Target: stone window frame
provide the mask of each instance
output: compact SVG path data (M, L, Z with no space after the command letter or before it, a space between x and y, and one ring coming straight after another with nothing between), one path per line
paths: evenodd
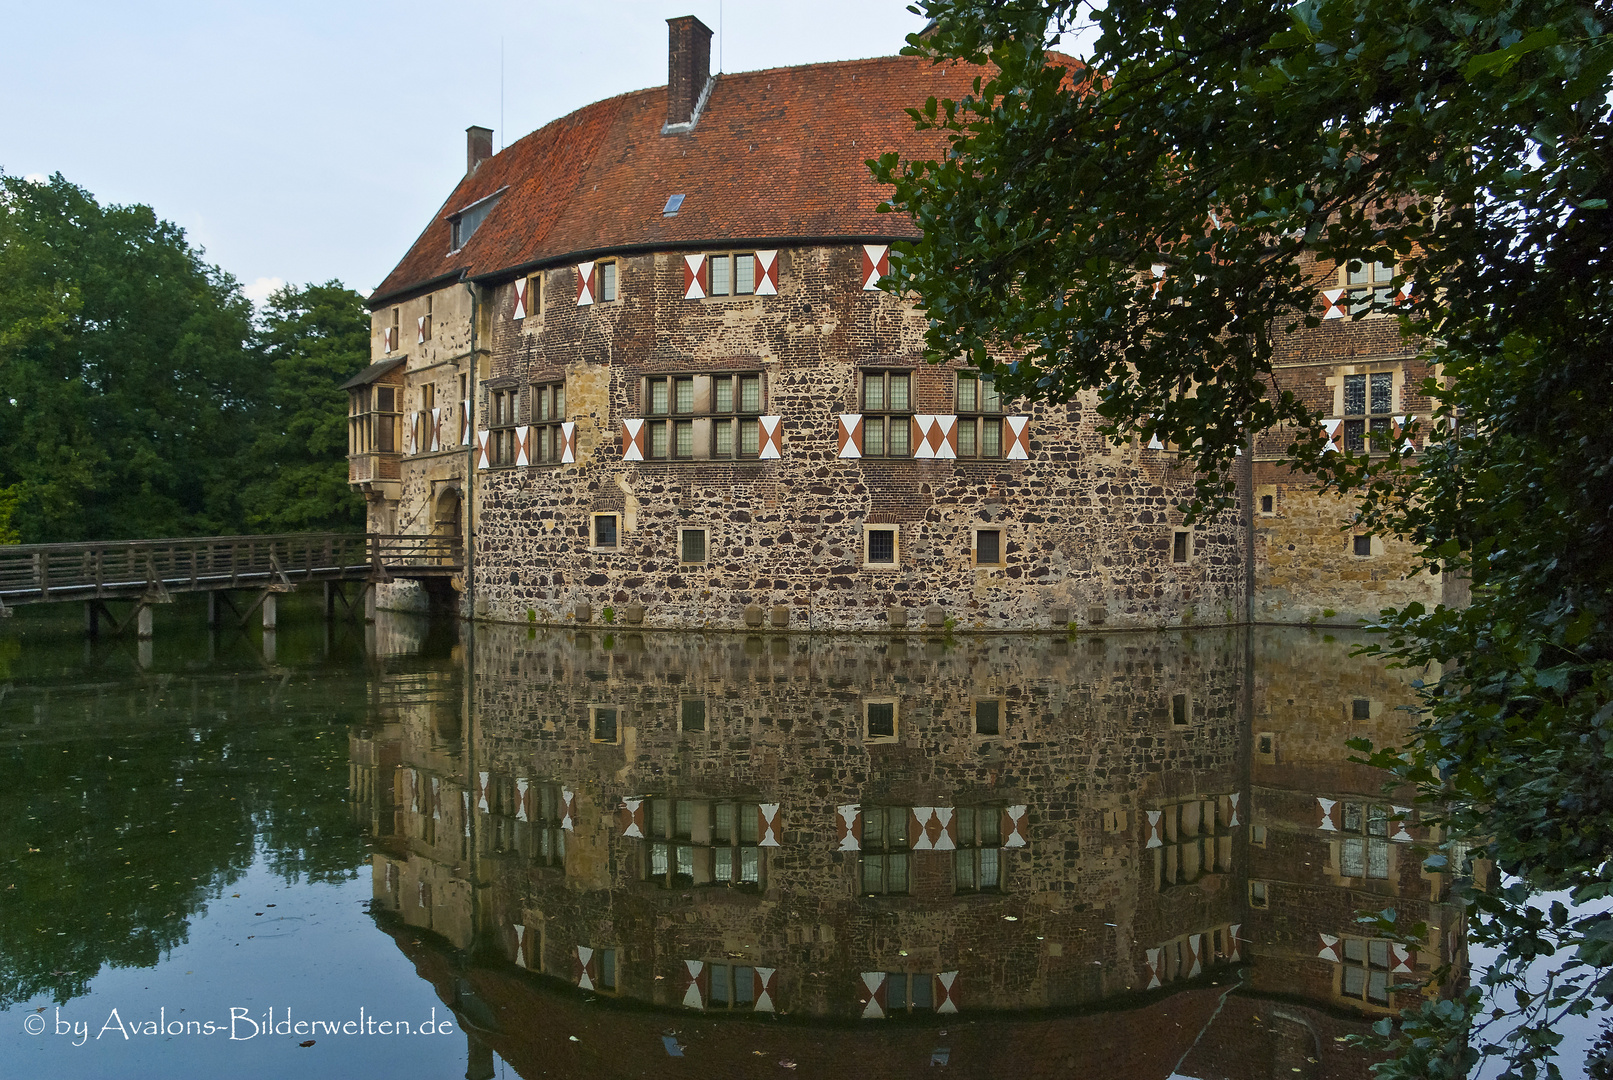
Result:
M1268 731L1256 733L1254 737L1254 756L1263 764L1275 764L1277 741L1276 733Z
M487 399L488 463L491 469L515 468L517 459L515 430L520 419L522 390L517 384L488 386L486 395Z
M1192 796L1157 805L1162 817L1159 822L1160 846L1153 848L1152 880L1156 891L1161 893L1193 885L1207 876L1231 872L1233 865L1233 827L1229 824L1233 811L1228 793ZM1191 862L1185 857L1191 849L1195 857Z
M901 702L899 697L882 695L863 697L862 702L862 716L861 731L864 743L873 744L892 744L899 741L901 733ZM892 710L891 715L891 733L877 735L871 734L870 721L870 708L874 705L890 705Z
M593 993L608 994L614 996L618 995L621 984L621 950L615 946L593 947L592 959L597 966L599 977L594 983ZM610 983L606 983L607 957L609 958Z
M624 277L623 272L624 260L612 257L596 260L594 264L594 276L595 286L593 299L594 305L620 303L623 296ZM606 268L610 268L610 295L607 296Z
M886 998L884 1012L887 1017L897 1012L909 1013L916 1012L934 1012L937 1002L941 997L938 974L933 972L884 972L884 987ZM914 1004L913 987L924 987L930 1002L926 1005ZM891 1004L893 987L902 985L902 991L898 998L900 1004Z
M701 269L701 284L705 295L704 300L729 301L749 299L758 295L755 291L755 248L747 249L735 249L706 253ZM712 287L712 270L716 259L730 259L728 270L729 278L729 290L718 294ZM748 256L751 260L751 286L749 291L738 291L737 259Z
M862 417L862 442L860 453L862 458L880 460L907 460L913 457L912 423L914 412L915 372L909 367L867 367L857 369L855 392L856 410ZM891 385L894 377L905 379L905 409L891 408ZM880 408L870 409L868 392L870 378L880 379ZM881 449L876 452L870 449L870 420L881 422ZM892 449L891 431L901 431L902 448L899 453Z
M1392 283L1397 265L1392 261L1386 265L1377 260L1347 259L1337 267L1337 285L1347 290L1343 299L1350 316L1364 311L1366 317L1384 317L1391 314L1398 301L1398 292ZM1359 271L1352 272L1351 265L1362 267Z
M692 732L705 733L709 731L711 712L709 699L703 694L680 695L679 702L678 728L679 732ZM699 704L699 727L688 726L689 706Z
M755 1011L755 965L736 962L734 957L725 957L719 960L705 962L703 972L707 980L702 1011L736 1012ZM741 983L735 973L741 971L749 973L744 986L744 992L750 995L748 1000L738 1001ZM728 995L728 1001L719 1001L718 996L719 978L727 984L723 988Z
M1006 698L1000 695L984 694L971 698L970 732L973 739L980 740L1000 739L1007 737L1008 732ZM979 705L989 701L997 706L996 724L998 729L996 733L982 733L979 729Z
M1195 527L1190 525L1171 525L1170 565L1178 567L1191 566L1195 564L1198 545ZM1177 557L1180 550L1182 557Z
M1002 817L1007 804L954 807L953 818L957 839L953 854L954 893L970 895L1003 893L1006 864L1003 853ZM970 861L974 884L967 887L959 884L963 877L962 869L966 859ZM981 884L988 863L994 863L995 881L989 885ZM965 811L972 817L975 827L972 835L966 835ZM994 827L995 839L989 834ZM988 859L984 852L993 852Z
M970 550L972 566L991 569L1006 567L1007 563L1007 531L1000 523L987 526L970 526ZM979 536L983 532L996 533L998 545L997 560L992 562L983 562L980 558Z
M858 896L909 896L912 888L912 846L914 838L909 831L912 808L908 805L863 805L858 807L863 823L863 833L856 870L856 891ZM899 821L902 828L902 837L897 845L887 840L876 849L875 830L870 829L870 822L874 814L879 814L883 823ZM902 888L891 888L891 871L897 865L901 866ZM870 860L884 860L877 864L878 888L869 888L869 869L876 865ZM887 832L882 824L879 831Z
M901 568L902 558L902 541L900 525L895 523L865 523L863 527L861 568L865 570L897 570ZM888 531L892 533L892 559L888 562L874 562L870 560L871 552L871 533L877 531Z
M1351 538L1351 545L1350 558L1357 560L1364 560L1374 558L1383 554L1383 543L1382 538L1370 533L1352 533ZM1364 552L1360 549L1364 546L1368 550Z
M529 438L529 463L534 466L560 466L564 437L561 428L567 417L567 378L563 377L534 382L528 386Z
M1267 881L1258 879L1251 879L1248 884L1248 904L1251 909L1263 910L1270 908L1270 899L1271 883Z
M760 418L768 411L768 386L766 373L760 366L725 370L654 372L639 377L639 416L645 423L645 462L759 461L761 446ZM755 379L757 392L754 408L744 407L743 382L747 377ZM689 424L689 452L679 453L677 443L679 425ZM719 410L719 380L730 380L729 408ZM678 408L678 383L688 382L689 409ZM655 410L655 385L665 382L665 410ZM719 451L723 426L729 431L727 451ZM710 429L702 443L696 433L703 422ZM662 438L663 453L657 453L657 434ZM700 381L705 379L703 410Z
M432 341L433 331L433 294L428 294L423 298L424 304L424 313L420 318L418 334L421 343Z
M527 289L524 318L520 321L522 330L530 331L542 329L545 310L546 275L541 269L525 275Z
M1394 806L1360 797L1346 797L1338 801L1338 833L1329 839L1330 859L1327 871L1343 882L1395 881L1397 877L1394 854L1394 843L1390 838L1395 822ZM1360 873L1347 873L1344 864L1350 844L1357 853L1351 860L1359 859ZM1382 856L1382 873L1373 873L1373 862L1376 855ZM1354 828L1348 827L1352 808L1356 812L1360 823Z
M679 567L709 566L711 562L711 538L712 530L709 526L678 523L676 530L677 534L676 549ZM686 533L698 532L702 534L702 558L698 560L686 560Z
M1372 1009L1389 1009L1393 1003L1392 988L1398 980L1393 975L1395 960L1388 939L1368 938L1355 935L1342 935L1337 946L1340 958L1335 985L1335 995L1360 1007ZM1351 970L1360 972L1361 983L1360 990L1352 993L1347 987L1347 976ZM1375 955L1374 946L1381 946L1381 963ZM1374 997L1374 987L1381 987L1382 997ZM1358 949L1361 955L1352 957L1351 953ZM1381 981L1375 980L1373 976L1381 976Z
M1277 484L1257 485L1254 490L1254 497L1256 501L1256 515L1263 518L1272 518L1278 516ZM1265 508L1268 499L1270 503L1270 509Z
M1004 412L1002 395L993 388L991 397L995 399L995 408L988 408L984 392L985 385L995 381L994 374L973 369L956 371L954 381L954 402L957 420L958 458L972 460L1000 460L1004 458L1003 422ZM965 409L964 380L975 381L973 407ZM987 432L994 426L996 452L986 453ZM966 444L972 441L973 450L966 448ZM966 438L966 430L970 433L971 438Z
M1268 845L1269 830L1265 824L1250 822L1249 842L1251 846L1265 849Z
M607 702L589 703L589 721L588 734L591 743L599 745L621 745L623 724L625 710L619 705ZM599 738L599 714L603 709L614 713L614 729L613 738Z
M725 798L682 798L666 794L649 796L645 801L645 820L642 847L641 880L663 889L724 888L753 894L765 891L767 880L767 857L761 841L760 805L743 797ZM689 850L689 880L676 880L679 848ZM717 837L719 807L729 807L729 834L725 839ZM678 832L678 812L681 805L689 808L689 832ZM750 853L750 860L755 872L753 880L744 880L745 853ZM718 859L727 859L728 877L718 877ZM655 871L656 848L666 867L659 874Z
M591 512L589 519L588 550L592 552L609 553L619 552L622 548L623 516L619 511L607 511ZM602 545L598 543L598 521L602 518L610 518L615 519L616 543L611 545Z
M1172 686L1167 697L1167 711L1171 727L1175 729L1192 727L1194 721L1196 701L1192 689Z

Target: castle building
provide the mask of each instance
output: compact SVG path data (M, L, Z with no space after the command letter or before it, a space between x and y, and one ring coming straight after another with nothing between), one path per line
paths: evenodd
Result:
M448 599L473 618L536 623L614 622L651 628L825 630L1126 628L1267 621L1354 622L1392 604L1444 598L1439 579L1409 578L1410 548L1351 530L1351 507L1277 464L1286 439L1271 435L1245 461L1239 510L1190 527L1176 508L1192 494L1192 471L1158 441L1116 447L1099 435L1095 395L1056 404L1005 401L986 372L923 362L924 311L878 288L894 242L917 236L910 220L876 212L884 197L864 161L892 149L912 159L946 152L935 132L915 132L905 106L967 93L975 71L900 56L713 76L709 30L693 17L670 19L669 84L590 104L493 153L490 130L469 128L466 175L372 298L372 366L350 382L350 481L366 493L371 532L461 538L465 569ZM1293 337L1278 365L1283 383L1325 407L1338 445L1358 448L1429 407L1417 388L1427 375L1399 335L1385 269L1318 266L1330 305L1322 326ZM419 583L384 584L382 606L423 605Z

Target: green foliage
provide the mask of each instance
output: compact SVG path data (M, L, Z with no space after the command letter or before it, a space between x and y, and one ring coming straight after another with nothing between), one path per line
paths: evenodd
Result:
M256 341L271 370L270 392L251 457L253 481L246 486L243 500L249 525L258 532L363 530L364 500L347 483L346 394L338 387L369 362L369 320L362 296L334 280L324 284L282 288L269 297Z
M1443 674L1425 690L1421 725L1404 747L1358 749L1422 793L1458 835L1492 837L1488 853L1519 889L1469 895L1470 940L1498 945L1503 959L1484 978L1518 993L1506 1033L1477 1043L1480 1053L1509 1056L1522 1076L1550 1066L1552 1017L1613 1000L1613 920L1543 913L1526 901L1533 887L1604 896L1613 876L1613 502L1613 291L1609 287L1613 182L1609 9L1565 0L1245 0L1177 6L1114 0L1095 10L1068 0L924 0L935 31L909 51L981 65L972 95L911 110L916 124L948 136L952 151L941 161L870 161L924 237L897 249L890 289L915 293L931 318L926 344L932 358L1010 356L997 375L1005 393L1057 401L1090 393L1113 440L1155 435L1183 446L1199 472L1195 516L1230 506L1235 453L1258 431L1284 432L1291 464L1359 500L1362 524L1418 544L1424 568L1469 581L1471 605L1385 612L1383 654ZM1285 387L1271 364L1282 335L1319 323L1317 262L1395 262L1395 287L1411 285L1400 328L1441 374L1424 388L1438 406L1416 435L1421 453L1327 454L1315 411ZM1477 1007L1467 998L1402 1016L1398 1061L1420 1076L1462 1066L1452 1054ZM1097 35L1087 67L1049 51L1084 15ZM1537 957L1557 958L1550 990L1525 989L1521 969Z
M0 488L0 545L20 543L20 535L13 526L13 520L16 509L21 497L20 484L5 488Z

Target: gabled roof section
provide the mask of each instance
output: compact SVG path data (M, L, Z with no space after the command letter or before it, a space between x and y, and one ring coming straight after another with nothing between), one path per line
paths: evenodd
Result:
M405 362L406 357L401 356L372 363L356 375L342 384L338 389L345 390L372 383L397 368Z
M459 185L413 247L370 299L373 306L453 272L486 279L604 251L708 246L737 242L910 237L917 234L906 217L874 212L889 192L873 181L864 161L893 149L906 158L929 158L944 153L946 141L941 132L917 132L904 110L930 98L966 96L979 68L900 56L719 75L695 130L663 136L667 89L661 86L593 104L541 128L488 159ZM509 189L463 250L450 257L447 215L505 187ZM686 195L676 217L662 215L669 195Z

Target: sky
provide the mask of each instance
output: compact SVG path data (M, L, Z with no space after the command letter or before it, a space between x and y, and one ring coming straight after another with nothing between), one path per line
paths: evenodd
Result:
M465 167L465 128L473 123L495 129L495 149L591 101L667 82L667 18L693 13L714 30L713 67L734 71L895 54L923 22L899 0L728 0L440 3L313 0L105 3L0 1L7 55L0 76L0 170L15 176L61 174L105 203L145 203L185 233L258 301L279 284L338 280L368 295L441 206Z

